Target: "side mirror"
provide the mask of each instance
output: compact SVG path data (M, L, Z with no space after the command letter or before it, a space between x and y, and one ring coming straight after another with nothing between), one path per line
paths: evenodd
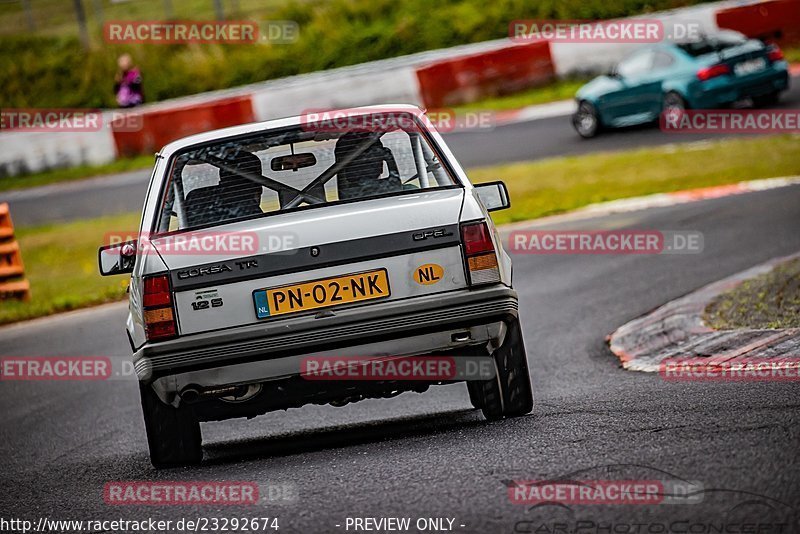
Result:
M121 274L128 274L133 272L137 249L137 240L125 242L101 247L98 252L99 269L102 276L107 276Z
M474 186L479 199L488 211L492 211L506 209L511 206L510 199L506 185L501 181L495 181L493 182L481 183Z

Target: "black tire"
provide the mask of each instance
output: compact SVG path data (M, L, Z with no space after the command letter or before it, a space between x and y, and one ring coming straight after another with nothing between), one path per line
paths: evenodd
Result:
M775 91L768 94L753 98L753 105L760 108L767 107L774 105L778 103L780 98L780 91Z
M664 95L662 102L662 112L666 114L672 112L682 113L688 109L690 109L685 99L678 92L670 91Z
M506 417L516 417L530 413L533 408L533 396L527 359L522 333L518 319L509 324L507 333L502 346L494 352L493 357L496 368L496 378L482 382L482 411L485 418L489 420L494 420Z
M466 382L467 387L469 395L470 402L473 407L477 409L481 409L483 405L482 386L480 381L471 380Z
M152 387L140 384L142 406L151 462L155 468L173 467L199 464L202 459L202 441L200 425L190 408L184 405L178 408L163 403L158 397Z
M662 113L659 119L659 123L663 128L665 124L667 125L674 124L678 124L688 107L686 100L678 93L674 91L669 91L663 96L662 103Z
M580 136L587 139L595 136L600 132L601 126L599 116L595 107L590 103L586 101L581 101L578 105L578 109L572 117L572 125Z

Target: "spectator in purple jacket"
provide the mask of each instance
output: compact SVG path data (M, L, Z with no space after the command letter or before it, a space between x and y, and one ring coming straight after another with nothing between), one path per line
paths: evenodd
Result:
M114 89L118 105L122 108L128 108L137 106L143 103L144 99L141 74L138 68L134 66L130 54L123 54L118 59L118 70L115 79Z

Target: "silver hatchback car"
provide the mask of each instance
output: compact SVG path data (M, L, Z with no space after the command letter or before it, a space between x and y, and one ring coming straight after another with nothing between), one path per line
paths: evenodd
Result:
M98 256L102 275L131 274L127 330L139 383L151 460L156 467L195 464L202 460L200 422L252 416L311 403L341 405L362 399L390 397L406 391L424 392L430 385L466 381L471 403L490 419L524 415L532 411L533 399L510 262L488 212L511 205L503 182L473 185L423 111L411 105L367 107L238 126L191 136L167 145L158 155L145 202L137 240L102 247ZM446 358L457 363L480 357L491 365L488 373L376 374L352 372L374 362L401 362L420 358ZM327 362L335 362L322 377Z

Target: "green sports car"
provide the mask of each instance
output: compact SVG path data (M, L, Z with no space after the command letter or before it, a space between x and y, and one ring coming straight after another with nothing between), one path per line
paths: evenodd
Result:
M593 137L604 128L616 128L656 121L663 111L690 109L718 109L749 98L759 107L777 102L779 94L789 87L788 64L778 46L746 37L734 31L722 31L695 41L680 43L661 43L636 50L620 62L610 74L597 77L579 89L576 95L577 109L572 118L573 126L583 138Z

